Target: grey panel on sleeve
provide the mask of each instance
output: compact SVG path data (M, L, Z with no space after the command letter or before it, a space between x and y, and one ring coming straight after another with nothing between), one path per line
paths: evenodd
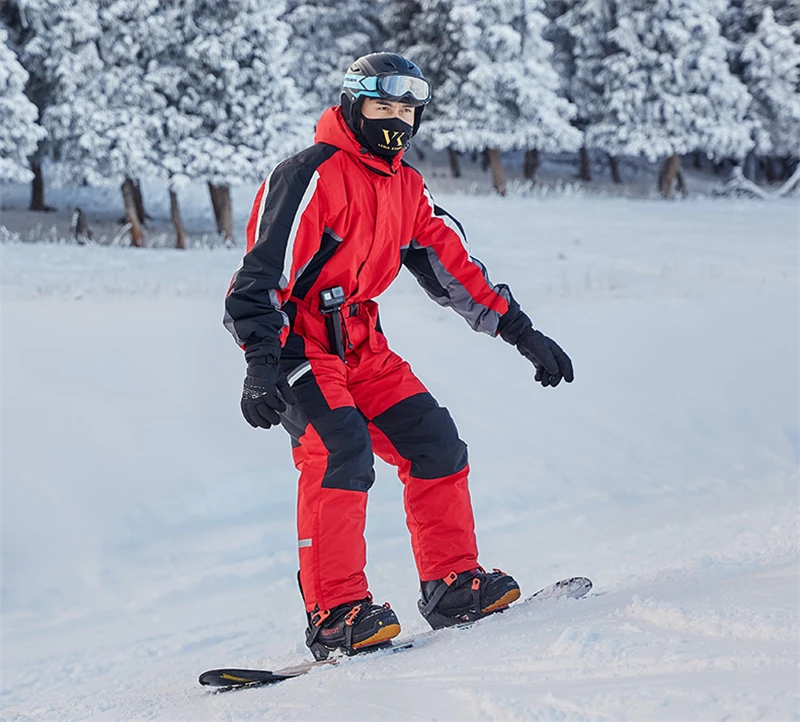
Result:
M438 285L426 283L415 273L419 281L430 297L442 306L451 307L466 320L473 330L496 336L501 313L475 301L469 292L446 268L439 258L434 248L421 246L415 239L411 243L411 249L426 254L427 263ZM471 257L471 262L479 267L489 286L509 302L510 295L505 285L493 286L489 280L486 269L480 261Z

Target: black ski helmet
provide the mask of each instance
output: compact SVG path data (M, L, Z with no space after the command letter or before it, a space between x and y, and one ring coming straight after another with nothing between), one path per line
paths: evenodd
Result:
M425 105L431 100L431 85L417 65L401 55L387 52L377 52L360 57L351 64L346 73L342 88L341 101L343 116L348 126L358 137L360 132L360 111L365 97L384 97L414 105L415 109L412 137L418 130ZM398 83L401 79L405 81L398 91L407 91L396 94ZM367 82L373 78L374 82Z

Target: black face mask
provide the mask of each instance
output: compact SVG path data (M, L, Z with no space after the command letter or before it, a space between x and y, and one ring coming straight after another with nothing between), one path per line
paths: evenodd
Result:
M364 118L361 128L361 134L365 147L374 154L391 162L398 153L408 147L413 131L413 126L397 118L379 119L370 119Z

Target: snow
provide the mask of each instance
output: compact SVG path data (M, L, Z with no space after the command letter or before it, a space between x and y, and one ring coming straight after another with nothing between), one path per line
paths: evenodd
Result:
M222 298L241 251L225 249L178 251L31 243L2 243L2 715L8 722L27 720L665 720L798 720L798 244L800 221L796 200L659 202L576 197L549 200L438 195L436 200L465 223L473 253L488 266L493 282L508 282L536 325L559 342L575 360L576 383L545 390L532 383L532 367L501 341L471 332L459 317L431 302L405 272L382 300L382 322L391 342L450 410L470 447L473 494L482 562L513 573L527 594L566 575L588 575L596 584L592 597L511 609L466 631L435 634L421 648L391 656L355 658L274 687L213 696L196 684L198 673L217 666L279 667L309 658L303 644L303 613L295 581L294 472L285 433L250 430L237 409L244 361L222 326ZM408 634L426 628L416 609L417 584L402 511L401 488L392 470L380 464L368 507L369 577L377 600L390 600Z

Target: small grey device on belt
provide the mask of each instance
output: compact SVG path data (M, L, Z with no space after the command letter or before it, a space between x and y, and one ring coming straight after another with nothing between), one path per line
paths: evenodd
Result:
M339 286L324 290L320 294L320 313L325 316L330 346L331 350L344 360L345 356L345 352L342 328L341 308L345 301L345 295L342 287Z

